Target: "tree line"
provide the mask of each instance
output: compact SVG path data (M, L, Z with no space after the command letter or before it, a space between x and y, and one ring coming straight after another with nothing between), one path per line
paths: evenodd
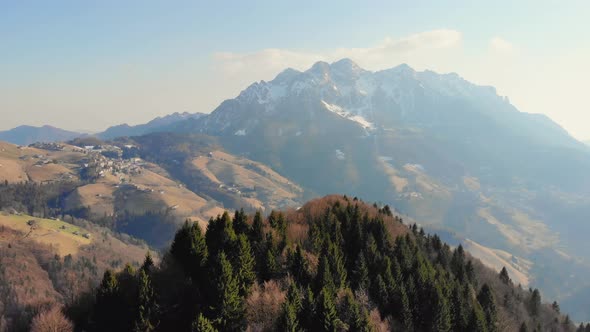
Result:
M538 290L525 290L514 285L506 269L495 274L474 260L459 246L453 249L434 235L428 235L415 225L396 235L390 230L404 221L393 215L388 207L371 207L359 201L342 197L328 202L324 211L312 213L304 208L296 213L273 212L265 219L259 211L252 217L238 210L231 217L227 212L209 221L205 231L198 224L187 221L176 233L169 249L157 265L148 254L141 268L135 269L129 265L119 272L108 270L93 295L70 306L67 310L77 329L91 331L244 331L249 327L256 330L299 331L374 331L378 329L413 331L501 331L507 329L525 331L575 331L572 322L555 307L543 304ZM262 287L269 290L274 282L276 294L265 294L278 309L266 315L256 315L256 311L270 310L252 298ZM294 229L305 229L304 234L294 233Z

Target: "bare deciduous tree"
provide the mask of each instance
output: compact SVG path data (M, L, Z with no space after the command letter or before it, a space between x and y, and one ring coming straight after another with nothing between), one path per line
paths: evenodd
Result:
M38 315L34 317L31 323L31 332L69 332L73 331L73 326L71 322L66 318L58 307L54 306L47 310L42 311Z

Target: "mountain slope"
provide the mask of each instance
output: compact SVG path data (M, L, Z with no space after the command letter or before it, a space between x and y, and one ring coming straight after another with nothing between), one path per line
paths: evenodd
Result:
M121 151L118 147L101 142L100 148L84 148L63 143L50 143L36 144L26 147L18 147L8 143L0 142L0 181L7 196L0 200L0 208L11 207L20 211L27 205L36 212L56 217L62 214L69 214L97 222L144 239L153 245L160 246L166 244L159 241L174 232L177 226L187 218L204 223L222 211L220 204L214 200L206 199L185 188L181 183L175 180L161 167L137 158L121 158ZM49 212L36 206L32 196L51 206L55 211ZM26 184L27 180L40 186ZM15 193L28 194L23 196Z
M46 125L41 127L36 127L23 125L6 131L0 131L0 140L20 145L27 145L36 142L53 142L66 141L83 135L82 133L72 132Z
M2 212L0 216L0 290L0 320L4 329L11 330L28 330L28 323L33 315L42 308L53 305L61 306L76 302L82 294L97 286L101 276L105 270L117 266L122 269L124 261L137 267L149 249L146 245L134 243L117 237L107 229L68 217L68 222L52 219L45 219L24 215L9 214Z
M130 126L126 124L119 125L107 128L105 131L95 135L103 139L109 139L126 136L138 136L154 132L161 131L173 124L177 122L189 119L197 119L205 115L201 113L177 113L179 112L162 117L158 117L145 124Z
M187 218L205 225L208 219L222 213L224 208L269 211L273 209L300 206L304 191L296 184L265 165L245 158L229 154L217 145L207 143L210 138L160 133L154 133L109 143L95 139L75 140L77 146L61 143L39 143L26 147L20 147L0 141L0 195L4 189L7 197L0 197L0 207L10 207L21 212L25 207L47 216L57 216L64 213L84 218L143 239L152 245L159 247L164 246L177 227ZM55 210L50 214L32 201L31 196L42 197L41 203ZM25 181L45 185L37 187ZM25 197L14 193L29 193ZM88 147L89 141L96 145Z
M504 97L498 96L494 88L475 85L454 74L438 74L430 71L418 72L406 65L376 72L366 71L347 59L330 64L319 62L306 71L285 70L272 81L254 83L234 99L226 100L208 116L175 124L170 130L201 133L214 136L227 151L264 163L298 183L310 192L322 195L334 192L354 193L372 200L395 204L403 212L425 225L452 230L461 238L469 239L494 250L506 251L531 262L531 284L540 287L549 297L564 298L589 285L582 275L589 272L590 246L584 236L590 229L586 221L590 211L590 153L586 147L545 116L520 112ZM566 285L562 281L564 277L571 279Z
M234 209L243 208L248 211L260 210L268 212L273 209L300 206L304 192L298 184L276 172L266 165L253 161L238 154L231 155L225 151L216 139L202 135L186 135L170 133L155 133L132 138L128 140L137 146L139 155L143 158L161 166L172 176L186 185L188 189L222 203L224 207Z

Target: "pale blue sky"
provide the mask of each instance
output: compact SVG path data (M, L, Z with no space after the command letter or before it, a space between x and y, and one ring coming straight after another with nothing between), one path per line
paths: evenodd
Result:
M12 1L0 1L0 111L3 116L0 130L23 124L50 124L74 130L100 130L112 124L144 122L156 116L179 111L210 112L224 99L233 97L251 82L262 79L268 80L287 65L303 70L316 60L333 60L346 55L364 67L375 70L406 62L420 70L428 68L443 72L456 72L475 83L493 85L523 111L547 114L579 138L590 138L590 102L585 95L590 82L590 1L386 1L255 1ZM400 53L394 46L407 41L412 46Z

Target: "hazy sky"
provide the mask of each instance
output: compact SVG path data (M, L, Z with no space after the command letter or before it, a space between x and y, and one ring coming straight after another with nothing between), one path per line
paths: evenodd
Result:
M122 122L137 124L173 112L211 112L223 99L232 98L253 81L271 79L286 66L304 70L317 60L332 61L349 56L365 69L377 70L405 63L419 70L428 68L440 72L455 72L475 83L494 86L523 112L546 113L578 138L590 140L590 99L587 94L590 83L590 1L472 1L182 1L77 1L20 1L0 1L0 131L23 124L39 125L49 124L68 129L97 131Z

